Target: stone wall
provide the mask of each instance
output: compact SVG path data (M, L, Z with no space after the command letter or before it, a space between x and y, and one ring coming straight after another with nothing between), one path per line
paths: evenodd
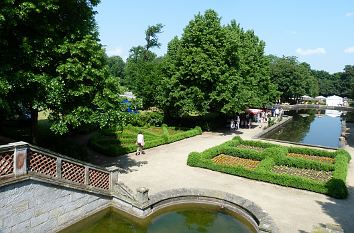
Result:
M70 225L79 220L91 215L100 210L109 206L112 198L86 192L29 179L24 181L15 183L0 187L0 233L15 233L25 232L44 233L56 231Z

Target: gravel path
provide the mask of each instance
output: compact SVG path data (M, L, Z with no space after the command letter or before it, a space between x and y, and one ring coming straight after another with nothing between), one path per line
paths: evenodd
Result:
M306 191L289 188L230 175L199 168L190 167L186 165L188 154L192 151L201 151L224 142L233 138L234 136L239 135L244 139L250 139L262 130L259 127L251 129L243 129L236 133L213 133L207 132L202 135L147 150L145 155L137 156L131 154L107 161L111 169L118 168L120 171L119 180L133 190L139 187L145 187L149 188L151 194L170 189L179 188L202 188L219 190L231 193L253 201L270 214L282 232L289 233L295 232L300 233L311 232L314 227L323 224L338 224L343 228L345 232L354 232L354 159L351 159L347 181L350 194L347 200L337 200L324 195ZM354 158L354 148L346 147L352 156Z

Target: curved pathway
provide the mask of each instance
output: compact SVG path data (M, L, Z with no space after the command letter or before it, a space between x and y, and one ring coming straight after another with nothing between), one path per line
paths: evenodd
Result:
M244 139L249 139L261 131L259 127L251 129L243 129L238 133L214 133L206 132L201 135L170 144L161 146L147 150L145 155L137 156L130 154L107 162L115 164L109 168L118 168L120 171L119 180L130 188L134 190L139 187L148 187L150 195L165 190L180 188L196 188L213 189L231 193L253 201L270 214L275 221L281 232L290 233L295 232L300 233L311 232L315 226L322 225L332 225L339 224L344 230L344 232L354 232L354 165L353 158L351 161L347 180L350 194L347 200L340 200L331 198L321 194L279 186L221 173L199 168L190 167L186 165L188 154L192 151L201 151L229 140L238 134ZM353 157L354 158L354 148L346 147Z

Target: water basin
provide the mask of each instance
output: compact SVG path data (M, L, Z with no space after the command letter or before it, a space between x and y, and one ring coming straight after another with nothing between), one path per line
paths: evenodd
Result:
M253 233L257 232L252 225L243 217L226 209L216 206L200 204L184 204L162 209L155 213L144 219L137 218L120 211L113 208L104 210L81 221L60 232L61 233L99 233L103 232L108 233L167 233L216 233Z

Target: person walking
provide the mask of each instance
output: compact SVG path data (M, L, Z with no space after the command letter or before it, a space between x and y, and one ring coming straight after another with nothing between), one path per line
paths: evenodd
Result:
M139 155L141 152L141 154L145 154L144 150L143 152L144 144L144 135L143 135L141 130L139 130L137 137L137 143L136 141L137 147L136 155Z
M239 130L240 126L240 117L241 116L237 115L236 120L236 130Z

